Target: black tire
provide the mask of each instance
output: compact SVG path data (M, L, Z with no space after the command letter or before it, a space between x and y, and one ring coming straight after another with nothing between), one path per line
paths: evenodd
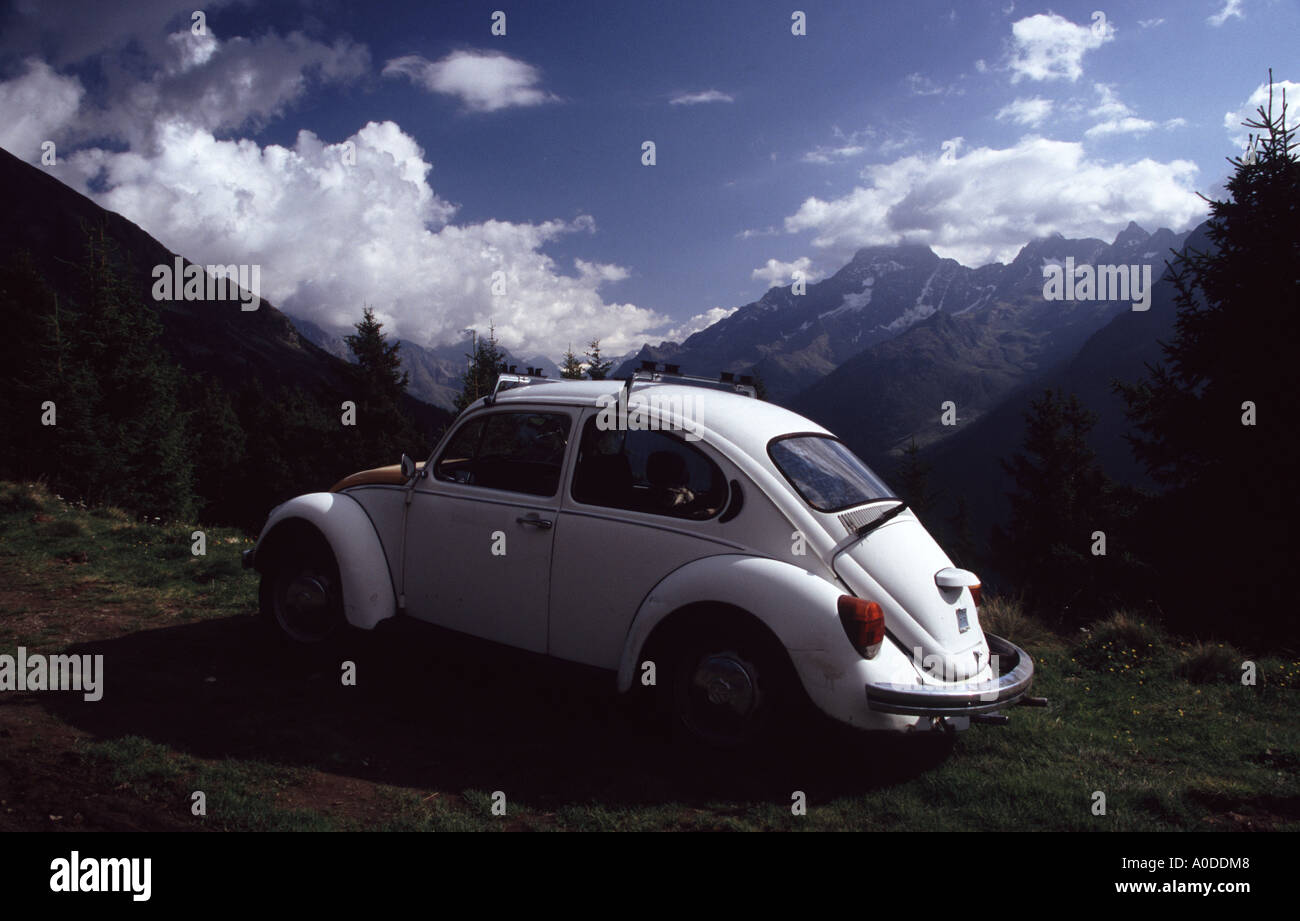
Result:
M671 646L669 683L664 701L669 709L674 736L692 747L725 752L747 752L769 748L793 729L806 697L785 651L762 626L740 617L728 617L704 623L679 637Z
M259 593L260 611L264 620L287 645L304 649L322 648L341 637L347 625L343 612L341 583L336 562L328 546L318 539L300 547L288 548L276 558L262 575Z

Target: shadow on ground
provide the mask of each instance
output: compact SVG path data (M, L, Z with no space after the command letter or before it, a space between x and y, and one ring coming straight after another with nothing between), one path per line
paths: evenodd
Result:
M391 622L373 633L351 633L342 650L329 658L295 656L280 646L254 617L238 617L149 631L69 648L69 652L104 655L103 699L92 704L73 694L47 695L42 702L65 721L104 740L133 734L203 758L240 758L311 768L370 781L427 790L508 790L512 799L539 809L591 800L609 806L761 799L788 803L791 789L806 790L810 804L893 784L939 765L951 750L952 742L939 733L910 738L861 734L822 724L808 730L784 752L739 764L726 758L701 760L667 743L656 725L632 713L612 691L612 678L417 625ZM357 686L342 686L341 661L356 663Z

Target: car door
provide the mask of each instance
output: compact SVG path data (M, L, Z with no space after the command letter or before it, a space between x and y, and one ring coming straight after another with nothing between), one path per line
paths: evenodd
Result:
M550 631L550 655L606 669L616 669L632 618L649 592L670 572L696 559L743 549L719 520L731 497L727 476L710 449L665 431L604 430L595 411L583 420L563 502L552 563Z
M478 413L462 421L434 460L429 475L417 481L407 524L404 590L407 614L437 625L535 652L546 652L551 555L560 500L560 485L574 416L556 408L534 410L511 408Z

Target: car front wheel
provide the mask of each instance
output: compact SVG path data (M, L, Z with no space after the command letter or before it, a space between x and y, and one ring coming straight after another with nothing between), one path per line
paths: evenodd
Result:
M327 548L312 547L288 553L261 577L260 606L264 616L284 638L299 646L318 646L337 636L344 626L340 581L336 563Z

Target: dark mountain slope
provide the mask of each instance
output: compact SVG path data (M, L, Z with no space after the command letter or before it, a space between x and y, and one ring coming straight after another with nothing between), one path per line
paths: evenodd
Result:
M153 237L120 215L104 209L43 171L0 149L0 187L5 190L6 218L0 222L0 260L23 248L32 254L34 264L60 298L76 300L74 266L81 259L87 232L102 232L116 243L129 270L129 282L157 313L164 327L163 344L176 362L188 371L209 375L232 392L255 379L270 393L283 386L300 385L308 393L333 392L345 387L345 364L298 334L288 317L262 298L257 310L243 311L235 300L155 301L152 297L154 265L173 266L176 255ZM409 397L406 407L424 429L437 429L449 418L445 412Z
M791 286L772 288L758 300L681 342L645 347L635 358L680 363L684 372L712 376L723 370L745 373L755 367L763 377L771 399L782 403L867 347L886 340L935 312L959 313L987 298L1002 267L997 265L971 270L920 245L863 248L832 277L807 286L804 294L795 296ZM636 363L627 363L615 373L625 374Z
M965 495L976 535L983 538L994 523L1004 522L1007 512L1006 493L1013 485L1001 469L998 458L1009 458L1020 448L1024 433L1024 416L1031 400L1050 387L1077 394L1084 405L1100 416L1089 442L1107 473L1123 484L1145 487L1152 485L1134 460L1124 435L1130 431L1123 400L1112 391L1111 381L1136 382L1144 377L1146 365L1162 361L1161 342L1171 337L1176 317L1175 288L1166 276L1154 284L1149 311L1123 311L1087 339L1077 353L1025 381L983 417L958 428L951 437L935 444L923 454L932 467L931 483L951 498ZM1186 236L1185 246L1201 251L1211 249L1204 223Z
M1071 240L1056 235L1029 243L1009 266L1003 267L990 297L956 316L941 310L887 340L865 349L793 399L791 407L834 430L865 458L877 460L902 448L913 436L923 445L946 438L988 413L1021 386L1070 359L1090 336L1117 316L1134 312L1130 300L1047 300L1044 295L1043 265L1074 259L1076 266L1102 264L1152 264L1152 279L1160 276L1167 251L1158 248L1181 239L1165 229L1150 235L1132 223L1111 245L1093 239ZM941 425L942 405L950 400L956 407L958 427Z

